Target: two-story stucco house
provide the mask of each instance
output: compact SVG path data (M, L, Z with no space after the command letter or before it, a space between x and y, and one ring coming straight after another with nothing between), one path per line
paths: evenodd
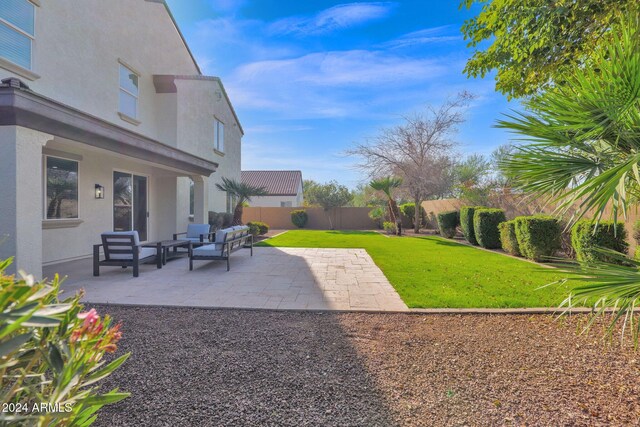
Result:
M37 276L41 275L42 266L89 256L101 232L115 230L138 230L142 241L167 239L174 233L185 229L189 221L206 222L208 211L227 211L228 197L214 186L224 177L240 180L241 139L243 131L220 79L202 74L163 0L0 0L0 187L0 259L15 255L15 266Z

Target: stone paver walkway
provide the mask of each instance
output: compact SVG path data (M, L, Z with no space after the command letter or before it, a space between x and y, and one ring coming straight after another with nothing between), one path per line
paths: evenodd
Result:
M254 249L254 256L250 258L248 249L233 253L231 260L231 271L227 273L225 263L220 261L195 261L194 271L188 271L188 260L184 258L171 260L159 271L152 265L143 265L138 278L133 278L130 269L124 270L118 267L101 267L101 277L92 277L91 260L75 261L45 268L45 275L51 278L56 271L69 277L62 285L64 291L70 293L85 289L85 302L102 303L239 308L384 311L406 311L407 307L364 249L269 248L259 247Z

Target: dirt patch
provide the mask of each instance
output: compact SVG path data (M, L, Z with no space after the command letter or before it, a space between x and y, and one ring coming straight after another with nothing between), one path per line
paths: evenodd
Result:
M602 343L597 333L580 337L575 332L585 317L580 315L560 323L545 315L432 315L331 313L184 309L95 306L101 311L123 321L125 334L118 353L132 351L132 358L107 381L106 388L118 387L133 393L131 398L103 409L97 425L111 426L130 425L286 425L361 426L502 425L636 425L640 417L640 356L627 348Z

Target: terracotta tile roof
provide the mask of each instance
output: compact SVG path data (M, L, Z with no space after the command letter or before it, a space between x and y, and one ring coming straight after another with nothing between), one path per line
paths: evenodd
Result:
M296 195L299 187L302 181L302 171L261 170L263 171L254 170L252 171L241 171L241 178L242 182L253 186L265 187L270 195L277 195L281 196L288 195Z

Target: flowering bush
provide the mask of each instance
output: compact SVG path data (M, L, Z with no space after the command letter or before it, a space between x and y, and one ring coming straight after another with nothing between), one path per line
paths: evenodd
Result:
M129 393L120 393L117 389L101 394L96 385L121 365L130 355L125 354L107 363L104 359L105 354L115 352L121 336L120 324L112 325L112 319L107 315L101 318L94 308L85 312L79 301L82 295L76 295L63 301L58 298L60 282L58 276L49 282L36 282L33 277L22 274L19 278L5 273L12 260L0 261L0 388L2 392L0 423L23 425L51 425L62 426L89 425L97 419L96 413L102 406L117 402L129 396Z

